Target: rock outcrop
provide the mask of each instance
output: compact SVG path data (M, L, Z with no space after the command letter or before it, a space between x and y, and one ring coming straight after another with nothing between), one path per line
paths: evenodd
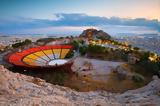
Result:
M91 29L87 29L86 31L85 29L82 33L81 35L80 33L80 37L90 38L91 39L96 39L94 38L99 39L111 39L111 36L107 33L101 30Z
M148 85L138 89L134 90L130 90L120 95L119 95L116 97L118 101L122 103L122 104L127 103L125 104L129 103L133 103L132 104L136 103L140 105L142 105L142 104L146 106L160 106L160 98L159 94L160 90L160 84L159 82L160 80L157 76L156 79L154 75L153 77L153 81L151 81Z
M0 66L0 106L127 106L145 106L158 106L160 103L160 96L158 95L160 90L160 79L154 77L154 80L146 86L142 88L135 90L128 91L122 94L118 94L112 93L105 91L83 92L78 92L66 87L55 85L50 84L41 79L28 76L17 73L14 73L6 69L2 66Z

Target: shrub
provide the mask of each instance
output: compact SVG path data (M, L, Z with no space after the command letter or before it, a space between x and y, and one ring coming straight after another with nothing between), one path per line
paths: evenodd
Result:
M36 41L37 43L40 42L47 43L55 40L55 38L41 38Z
M98 45L90 45L92 44L88 45L87 51L90 53L104 53L105 49L106 48Z
M79 42L75 41L74 41L72 43L71 41L71 45L75 48L73 49L77 50L79 49Z
M141 58L140 60L143 61L148 61L149 59L148 58L150 54L150 52L148 52L142 51L144 52L140 52Z
M69 52L66 56L66 58L72 58L74 55L74 51L72 50L70 51Z
M144 81L144 77L141 75L137 73L133 75L132 78L133 81L138 83L139 82L143 82Z
M24 42L21 43L26 44L31 44L33 42L31 40L27 39L26 38Z
M84 47L80 47L79 50L81 56L85 55L87 51L87 47L83 46Z
M141 48L136 47L132 48L137 51Z
M32 42L32 41L28 39L24 40L26 41L20 42L13 44L12 45L13 48L17 48L22 46L31 44Z
M56 70L58 69L54 70L50 70L51 72L48 71L48 72L42 75L42 73L40 76L41 78L46 80L48 82L53 84L64 85L65 82L68 78L69 74L66 72L64 71L66 70L60 70L62 69L58 70L60 69Z
M144 61L138 63L139 66L144 68L146 71L146 73L148 73L152 75L156 74L156 75L160 76L159 74L160 68L160 62Z

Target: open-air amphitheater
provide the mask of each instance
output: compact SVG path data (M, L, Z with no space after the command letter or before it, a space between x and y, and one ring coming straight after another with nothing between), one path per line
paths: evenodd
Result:
M68 58L66 61L65 57L67 54L72 48L72 46L68 45L56 45L52 46L44 46L36 47L25 50L11 54L10 55L8 58L8 61L13 64L17 66L34 67L50 67L62 65L68 62L69 60Z

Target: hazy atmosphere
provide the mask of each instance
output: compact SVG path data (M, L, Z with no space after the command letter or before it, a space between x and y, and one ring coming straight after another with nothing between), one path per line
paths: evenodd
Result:
M81 30L88 28L93 28L102 29L106 31L111 34L118 34L114 32L133 33L159 33L160 29L160 0L0 0L0 34L75 34L79 34Z

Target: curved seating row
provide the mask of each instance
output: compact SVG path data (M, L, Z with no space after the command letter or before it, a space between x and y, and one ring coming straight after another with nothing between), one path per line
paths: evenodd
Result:
M36 47L21 51L22 52L17 52L10 55L9 58L9 62L15 65L20 66L25 66L29 67L38 66L48 66L48 62L55 59L64 59L68 52L71 50L72 46L70 45L56 45L52 46L46 46Z

